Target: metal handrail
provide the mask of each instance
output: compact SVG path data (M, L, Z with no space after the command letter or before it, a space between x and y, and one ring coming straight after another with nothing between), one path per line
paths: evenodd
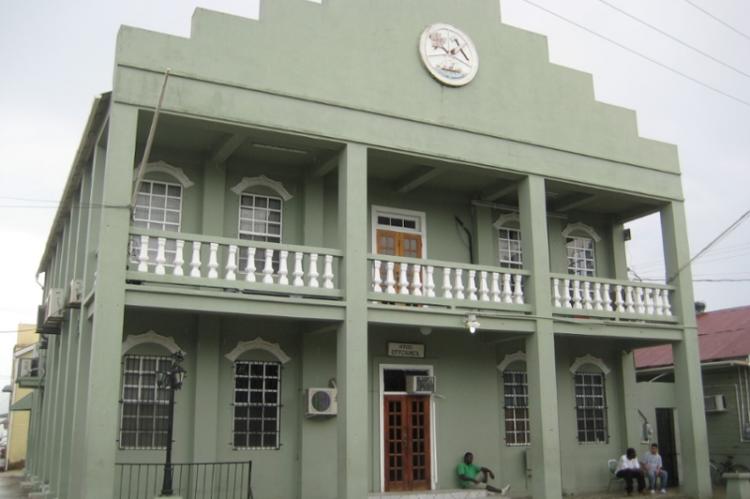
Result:
M185 499L253 499L251 482L252 474L252 461L239 461L235 462L214 462L172 463L173 490L175 494ZM116 463L115 490L115 499L152 499L158 496L161 489L165 463Z

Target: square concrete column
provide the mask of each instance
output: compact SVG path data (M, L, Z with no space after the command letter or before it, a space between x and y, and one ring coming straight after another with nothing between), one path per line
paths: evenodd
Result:
M491 216L491 208L483 206L473 206L473 224L472 228L474 240L473 252L472 259L475 264L497 266L498 262L498 258L495 249L496 230L493 226L493 222Z
M634 356L632 351L622 352L621 358L622 384L623 406L625 409L621 424L624 425L626 437L626 446L638 449L638 447L642 440L642 420L638 411L638 398L637 394L638 390L636 375Z
M528 467L532 470L530 489L533 497L549 499L560 498L562 493L559 430L558 426L557 385L550 380L556 380L555 347L552 314L548 234L544 178L530 175L519 184L519 214L523 252L524 269L532 272L527 281L526 297L534 308L536 319L536 332L526 339L527 370L531 443L529 454L530 463Z
M220 377L220 346L221 320L219 316L202 314L198 318L198 325L195 366L195 372L190 375L194 377L194 426L192 444L193 462L213 462L217 460L218 449L221 444L218 431L221 425L219 419L219 391L218 381Z
M683 340L672 345L675 374L675 384L681 443L683 489L689 496L701 499L711 497L712 493L709 472L708 447L699 349L692 288L692 276L688 263L690 259L684 205L680 202L672 202L660 211L666 270L669 283L676 289L672 300L673 312L684 326Z
M135 153L138 109L114 103L110 112L106 159L102 190L102 203L99 230L93 324L90 346L88 400L97 402L87 404L85 416L87 427L84 437L81 467L83 484L80 499L107 498L113 495L119 407L118 406L121 370L121 350L124 314L125 286L130 219L130 209Z
M338 474L337 479L339 499L363 499L367 497L369 480L368 451L369 444L368 421L368 389L367 288L367 148L361 145L349 144L341 154L338 170L339 180L339 212L338 231L340 248L344 254L341 270L341 281L345 296L345 318L337 333L338 433Z

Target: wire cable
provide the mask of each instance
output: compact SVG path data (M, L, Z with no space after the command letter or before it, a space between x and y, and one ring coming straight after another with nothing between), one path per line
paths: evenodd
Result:
M606 0L596 0L600 3L649 28L659 33L673 41L737 73L750 79L750 74L700 49L661 29L638 17L622 9Z
M549 9L530 0L522 0L522 1L539 9L563 21L587 32L656 65L718 94L733 100L750 108L750 102L704 82L685 73L677 69L667 65L645 54L629 47L611 38L577 22L567 18L556 12Z
M750 217L750 209L744 213L733 223L723 231L687 262L683 265L667 280L667 284L671 283L684 269L688 267L698 258L707 252L712 247L732 232L743 223L746 219Z
M731 25L702 7L689 0L682 0L686 3L714 20L719 23L743 37L750 40L750 35L747 34Z

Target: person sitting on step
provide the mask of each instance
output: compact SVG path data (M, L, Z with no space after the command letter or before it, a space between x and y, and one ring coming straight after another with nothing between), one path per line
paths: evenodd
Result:
M472 452L466 452L461 463L457 466L457 472L461 488L472 489L482 489L505 496L510 489L510 485L506 485L500 489L494 487L488 484L488 479L495 479L494 473L490 469L473 464L473 460L474 456Z

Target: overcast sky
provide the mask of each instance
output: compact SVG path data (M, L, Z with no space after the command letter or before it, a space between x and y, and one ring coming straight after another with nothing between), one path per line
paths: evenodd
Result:
M503 22L548 35L551 61L594 74L596 99L637 110L640 135L678 145L682 167L692 254L699 250L750 207L749 185L750 147L750 106L708 89L531 5L531 1L739 100L750 101L750 73L750 12L746 0L695 0L691 2L732 25L740 34L719 23L684 0L605 0L724 63L714 61L608 7L601 0L501 0ZM42 295L34 277L50 225L94 96L111 89L115 38L119 25L126 24L188 37L192 10L199 6L257 18L258 0L129 0L123 3L86 0L0 0L0 219L2 284L0 288L0 331L14 330L19 322L33 322ZM747 222L693 266L696 279L750 279L750 226ZM650 279L663 275L658 219L651 217L632 225L633 239L628 248L629 264L639 275ZM750 282L696 282L696 297L715 309L750 304ZM8 383L14 335L0 333L0 386Z

